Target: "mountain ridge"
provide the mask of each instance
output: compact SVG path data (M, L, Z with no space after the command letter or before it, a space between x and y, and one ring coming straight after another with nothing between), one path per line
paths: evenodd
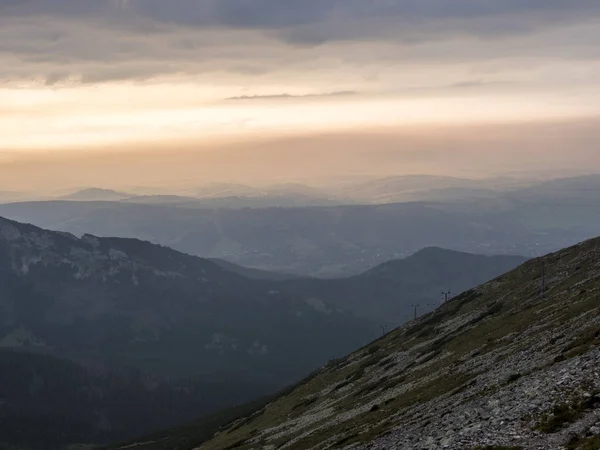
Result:
M454 298L433 312L403 326L346 357L332 362L313 376L254 413L221 428L212 439L195 447L200 450L270 448L304 449L369 449L410 448L464 450L489 448L542 449L554 448L585 449L597 448L600 442L600 378L597 374L600 355L600 238L537 259L528 261L512 271ZM542 263L545 268L545 292L541 292ZM147 445L140 450L160 448Z
M214 262L134 239L116 238L99 238L88 234L80 238L64 232L54 232L0 218L0 345L22 351L40 352L81 361L99 362L110 367L141 370L163 380L193 379L197 384L201 400L194 410L198 414L209 413L271 392L289 383L330 359L368 340L377 333L376 326L323 303L316 304L271 291L270 286L225 270Z
M100 188L85 188L69 194L59 197L59 200L72 201L108 201L121 200L130 196L131 194L110 189Z
M415 313L420 315L436 308L444 298L444 293L450 297L498 276L525 262L527 258L520 256L490 255L479 255L434 247L430 247L405 258L388 261L358 275L344 278L287 280L284 284L280 283L281 288L288 293L321 300L326 303L348 310L361 317L365 317L387 327L395 327L411 319Z

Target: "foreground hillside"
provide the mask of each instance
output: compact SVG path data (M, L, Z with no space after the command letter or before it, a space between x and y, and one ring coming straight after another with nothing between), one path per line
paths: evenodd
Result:
M393 332L348 357L333 362L289 392L247 417L225 427L212 439L197 448L204 450L368 448L373 449L479 449L483 448L540 449L568 448L597 449L600 442L600 241L593 240L537 260L531 260L508 274L455 298L434 312ZM542 263L546 272L546 291L543 297L540 293ZM158 441L138 448L161 448Z

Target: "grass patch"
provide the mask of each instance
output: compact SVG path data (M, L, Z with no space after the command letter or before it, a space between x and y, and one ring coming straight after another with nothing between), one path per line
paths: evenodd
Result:
M474 301L483 295L482 294L471 289L450 300L440 308L435 311L417 327L413 327L406 331L406 336L416 335L419 337L423 338L432 336L436 334L435 328L448 319L454 316L467 304Z
M364 362L360 364L359 369L359 370L363 370L363 371L368 368L375 365L380 362L383 357L383 356L375 354L367 358Z
M305 399L294 406L292 407L292 411L299 410L297 409L303 408L307 408L312 405L316 403L318 401L318 397L317 396L313 396Z
M373 392L374 391L381 389L382 385L387 381L387 377L386 379L382 379L376 382L371 383L367 384L362 388L353 394L353 397L357 398L362 397Z
M581 417L582 411L577 408L567 404L563 404L555 406L551 413L544 415L541 422L536 428L541 432L550 434L558 432L567 425L575 422Z
M443 377L432 380L428 383L406 392L395 398L390 402L386 402L374 411L365 412L344 423L342 433L339 428L325 429L312 434L297 442L293 448L306 449L311 448L345 432L350 435L343 439L345 445L357 443L366 443L387 431L387 427L393 424L377 425L389 417L391 411L397 411L440 396L449 393L472 379L475 375L467 374L454 374L453 376ZM355 433L358 428L366 429L360 433Z
M585 330L580 337L569 344L562 350L561 354L563 354L566 359L585 353L592 348L600 345L600 327L592 327Z
M567 450L598 450L600 447L600 436L587 437L589 438L578 439L572 442L567 445Z
M390 364L394 362L394 358L392 355L381 360L378 364L379 367L383 367L384 368L388 366Z
M375 344L368 348L368 349L367 353L371 355L377 353L380 349L381 351L381 346L377 344Z
M381 386L381 391L385 391L393 388L406 381L406 375L402 375L388 380L384 383Z
M550 434L558 432L566 426L577 421L589 410L593 409L600 401L600 398L596 393L588 398L580 399L574 402L556 405L550 413L544 415L540 423L534 428L542 432Z
M242 439L225 448L224 450L233 450L239 448L246 443L246 439Z
M340 447L345 445L351 441L353 439L358 436L358 433L356 433L345 437L341 439L335 443L335 447Z
M343 388L351 384L351 382L350 380L346 380L341 382L336 385L335 386L332 391L334 392Z

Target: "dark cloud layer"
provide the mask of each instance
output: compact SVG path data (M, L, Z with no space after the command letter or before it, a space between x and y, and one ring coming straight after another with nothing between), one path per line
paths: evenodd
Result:
M467 62L483 58L538 56L565 58L599 58L600 51L595 43L600 36L592 27L563 36L559 34L563 27L600 22L600 1L596 0L166 0L0 0L0 79L42 78L49 86L73 79L86 83L132 79L144 79L163 74L193 74L220 71L251 76L285 70L301 72L317 57L325 65L337 60L340 70L347 70L347 64L366 66L374 62L385 65L426 61L441 63L449 60ZM372 53L372 49L342 52L339 48L321 49L326 46L374 43L382 43L380 52ZM470 39L469 43L448 44L463 39ZM519 36L519 42L503 42ZM302 53L305 49L314 49L312 54ZM331 90L348 88L340 85Z
M38 0L0 0L0 6L8 8L12 6L13 11L24 13L53 13L73 15L105 12L114 9L128 9L160 19L167 19L198 24L263 27L273 27L300 25L330 19L338 19L376 17L395 15L417 18L478 16L513 13L559 11L567 14L576 11L600 10L600 6L596 0L442 0L242 0Z
M553 16L557 19L572 17L585 17L600 12L600 2L594 0L370 0L155 0L0 0L0 7L4 6L4 14L22 15L50 14L68 16L87 16L122 17L128 15L149 17L158 21L203 27L270 29L280 30L324 24L365 23L372 19L387 20L392 19L398 23L407 24L423 21L457 19L484 19L491 18L502 19L528 16L532 23L541 22ZM355 26L347 35L359 37L363 28ZM490 31L488 26L480 28L480 32ZM336 27L329 27L332 33L336 33ZM298 36L292 33L285 36ZM511 25L507 22L508 32Z

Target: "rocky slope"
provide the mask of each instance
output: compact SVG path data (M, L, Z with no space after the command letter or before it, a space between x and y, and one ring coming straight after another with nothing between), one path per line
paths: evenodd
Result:
M299 449L353 448L359 449L598 449L600 441L600 240L593 240L542 258L529 261L511 272L453 299L434 312L402 327L345 358L334 361L274 401L246 417L224 427L209 441L196 447L200 450ZM542 264L545 268L545 294L540 293ZM161 448L150 443L138 449Z

